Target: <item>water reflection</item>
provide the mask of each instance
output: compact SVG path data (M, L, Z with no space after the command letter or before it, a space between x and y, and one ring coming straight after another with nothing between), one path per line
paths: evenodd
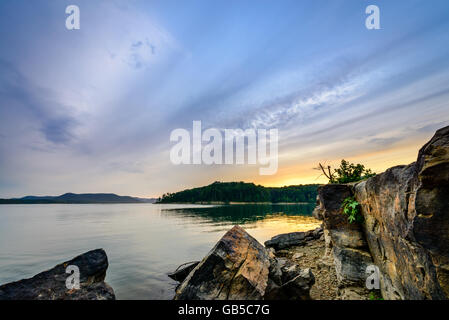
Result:
M245 204L243 205L201 206L195 206L186 208L182 207L177 207L169 208L165 207L161 211L161 215L180 224L185 228L189 228L189 226L194 226L197 231L204 233L223 234L227 231L234 225L240 225L246 229L252 236L262 243L274 236L283 233L312 230L319 226L321 222L311 217L315 204L262 204L252 205Z
M217 206L166 204L161 205L141 204L85 205L44 204L42 205L0 205L0 284L29 277L82 253L95 248L104 248L108 255L109 263L106 280L114 289L118 299L172 299L176 283L167 277L167 273L186 261L198 260L205 256L217 241L235 224L239 224L261 243L280 233L309 230L318 226L320 222L311 217L314 204L296 205L233 205Z
M283 216L287 217L298 216L310 216L316 204L265 204L249 205L246 204L242 205L203 206L187 208L165 208L162 212L162 214L170 217L177 216L182 216L186 218L191 218L199 220L209 223L217 223L221 222L244 225L276 216Z

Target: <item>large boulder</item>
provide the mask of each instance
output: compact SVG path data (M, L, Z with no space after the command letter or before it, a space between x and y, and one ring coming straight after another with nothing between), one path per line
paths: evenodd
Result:
M296 266L289 265L279 260L255 239L248 234L244 229L239 226L235 226L225 234L208 254L189 274L177 289L174 299L179 300L256 300L269 298L280 298L284 296L299 299L307 299L314 280L310 270L302 270ZM275 290L278 294L272 294Z
M115 295L113 289L104 282L108 265L107 255L103 249L96 249L78 256L73 259L60 264L51 269L38 274L31 278L10 283L0 286L0 300L115 300ZM67 266L77 266L79 269L80 289L68 289L66 285L66 280L72 274L66 273Z
M363 249L367 248L367 243L364 236L362 226L357 223L349 223L347 215L344 215L342 207L343 201L347 198L353 196L352 186L344 184L330 184L318 188L318 192L319 204L314 212L317 218L323 220L324 229L327 230L330 240L330 245L345 248Z
M318 188L318 205L313 214L318 218L323 220L324 232L328 249L332 251L342 295L350 300L365 290L363 280L369 275L362 272L371 262L379 268L380 287L383 298L388 299L449 299L449 134L449 126L437 131L434 136L419 152L417 161L409 165L397 166L362 182L344 185L328 185ZM347 217L341 213L341 204L347 196L353 196L360 204L360 209L364 222L348 224ZM356 288L357 294L346 294L348 288Z
M437 131L435 135L419 152L417 162L407 166L399 166L389 169L384 173L355 185L355 198L360 202L365 220L364 230L369 247L375 262L380 267L382 292L386 299L449 299L449 155L449 126Z
M181 300L186 299L222 300L229 299L233 300L244 299L261 299L265 293L267 283L270 264L269 255L265 248L247 233L240 226L235 226L223 236L211 251L187 277L176 291L175 299Z

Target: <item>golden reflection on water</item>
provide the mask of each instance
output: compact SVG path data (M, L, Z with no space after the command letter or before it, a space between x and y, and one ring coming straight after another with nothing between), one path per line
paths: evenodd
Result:
M245 230L260 242L262 243L276 235L284 233L297 232L302 232L315 229L320 226L322 222L310 216L295 216L278 215L274 216L268 216L264 219L250 224L246 224L242 226Z
M190 261L202 259L228 230L238 223L262 244L277 234L314 229L321 223L310 216L314 205L259 205L225 206L172 205L134 204L88 204L84 205L44 204L41 205L5 205L0 208L0 283L7 283L32 276L67 259L96 248L104 248L108 255L109 265L106 281L113 287L118 299L173 299L175 284L167 275L168 271L175 270L180 264Z

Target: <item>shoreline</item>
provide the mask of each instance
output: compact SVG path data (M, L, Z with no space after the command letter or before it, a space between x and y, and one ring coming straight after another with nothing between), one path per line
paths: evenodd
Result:
M315 205L315 203L311 202L237 202L233 201L229 202L217 201L203 201L199 202L173 202L159 203L157 202L153 204L184 204L211 205L289 205L308 204Z
M148 202L93 202L89 203L85 202L14 202L16 201L6 202L0 201L0 205L33 205L40 204L38 205L69 204L178 204L193 205L191 204L202 205L304 205L308 204L313 205L315 204L311 202L224 202L220 201L200 202L176 202L162 203L154 202L156 203Z

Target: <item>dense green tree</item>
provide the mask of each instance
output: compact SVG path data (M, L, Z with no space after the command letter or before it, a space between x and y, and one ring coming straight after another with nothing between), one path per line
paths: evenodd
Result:
M369 178L377 175L370 170L372 169L366 169L364 165L351 163L343 159L340 164L340 166L332 171L330 166L324 167L320 162L318 169L322 171L325 176L329 179L329 183L338 184L342 184L346 183L355 182Z
M235 182L219 182L217 181L207 186L191 189L189 189L174 193L168 193L163 195L158 202L163 203L186 202L209 202L213 201L228 202L271 202L275 203L284 202L315 202L317 194L317 189L319 185L306 185L286 186L278 188L270 187L264 187L253 183Z

